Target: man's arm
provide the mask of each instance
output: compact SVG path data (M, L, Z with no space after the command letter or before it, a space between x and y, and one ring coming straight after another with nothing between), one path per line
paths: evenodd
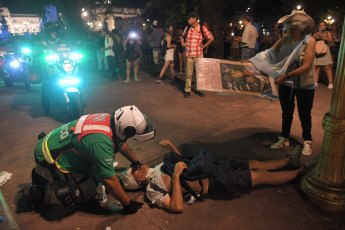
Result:
M214 41L214 38L212 34L211 37L204 46L204 47L208 47L210 44L211 43Z
M175 145L174 145L168 140L164 140L159 143L163 148L171 149L170 150L174 152L175 152L181 156L181 154L178 150Z
M183 162L178 162L175 166L175 167L171 182L172 186L171 191L172 189L171 195L172 193L171 197L169 196L166 197L163 202L163 207L168 210L175 212L179 212L179 213L183 212L183 199L181 187L179 178L183 170L187 168L187 165Z
M109 193L123 205L128 205L130 201L129 197L127 195L124 191L116 175L108 178L102 178L102 182L106 188Z
M121 154L122 155L131 162L134 163L132 162L137 162L138 160L136 156L134 154L129 147L127 143L124 143L120 146L119 151Z

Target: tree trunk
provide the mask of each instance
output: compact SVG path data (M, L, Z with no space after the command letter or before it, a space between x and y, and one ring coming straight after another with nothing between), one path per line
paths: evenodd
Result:
M200 0L200 16L202 20L202 22L207 22L215 39L213 43L214 46L216 50L214 52L212 56L214 58L224 58L224 45L222 33L223 27L225 24L223 18L222 11L223 13L222 5L222 1L224 0Z

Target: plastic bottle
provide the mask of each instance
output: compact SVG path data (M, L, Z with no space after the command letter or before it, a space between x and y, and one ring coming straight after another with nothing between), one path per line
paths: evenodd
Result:
M106 204L107 200L106 192L105 190L105 186L101 184L99 184L96 189L97 194L99 203L102 207L103 206Z

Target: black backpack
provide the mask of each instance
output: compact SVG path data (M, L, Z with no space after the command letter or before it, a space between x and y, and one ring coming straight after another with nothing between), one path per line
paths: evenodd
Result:
M109 45L109 40L108 40L110 36L112 38L113 42L113 44L112 49L115 54L118 50L119 49L119 45L117 41L113 35L109 35L107 38L107 41Z
M201 34L202 36L202 40L204 44L205 39L206 39L204 35L203 28L204 27L200 24L199 23L200 29ZM186 38L188 34L189 30L191 27L191 25L188 25L186 35L182 37L186 40Z
M160 57L161 57L163 58L166 54L167 46L167 42L165 38L165 36L161 39L160 46Z
M180 177L180 182L182 187L186 190L198 200L202 200L200 196L197 196L193 190L189 186L185 181L194 181L207 178L211 175L213 163L213 157L212 152L207 149L203 149L191 154L181 156L175 152L171 152L165 155L163 160L164 164L162 167L163 172L171 176L173 175L175 164L181 161L187 164L188 168L187 170L184 170Z

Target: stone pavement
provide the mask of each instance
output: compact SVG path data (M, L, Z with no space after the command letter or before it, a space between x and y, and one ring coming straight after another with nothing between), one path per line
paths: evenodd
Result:
M69 120L58 110L54 108L50 116L44 116L40 103L40 85L33 85L31 92L27 92L22 84L17 83L14 87L8 88L0 85L1 108L0 121L0 171L7 171L13 174L12 179L0 188L20 228L29 230L40 229L89 229L104 230L108 225L113 229L345 229L344 213L327 213L305 201L299 192L297 181L278 186L261 186L254 188L252 192L230 200L205 199L190 206L185 202L183 214L168 213L157 208L151 209L146 202L136 215L124 216L119 208L119 213L109 216L92 214L85 210L79 211L73 215L60 221L47 221L29 207L23 198L22 189L30 183L31 170L34 165L33 152L37 139L37 135L42 131L49 132ZM279 101L269 101L241 95L222 95L206 91L206 97L202 98L193 93L189 99L183 98L183 83L165 79L165 85L157 85L154 78L142 69L139 73L140 82L124 83L122 79L114 82L107 79L105 74L90 71L87 76L87 83L83 93L83 100L87 104L86 113L110 112L122 106L134 104L151 119L157 128L156 139L143 143L129 139L128 144L141 161L150 165L160 162L166 151L158 145L159 141L167 138L184 152L189 152L205 147L212 150L216 159L223 160L234 158L266 160L283 158L298 143L302 142L300 122L296 111L291 131L291 146L285 149L273 150L269 147L279 136L281 124L281 111ZM332 91L322 84L317 88L312 115L313 155L309 157L302 156L301 161L304 164L318 154L321 148L324 132L321 124L324 114L328 112ZM119 168L128 167L130 163L117 153L116 158L119 162ZM133 200L144 201L144 192L128 193ZM0 223L0 230L5 225ZM109 201L114 201L108 195Z

